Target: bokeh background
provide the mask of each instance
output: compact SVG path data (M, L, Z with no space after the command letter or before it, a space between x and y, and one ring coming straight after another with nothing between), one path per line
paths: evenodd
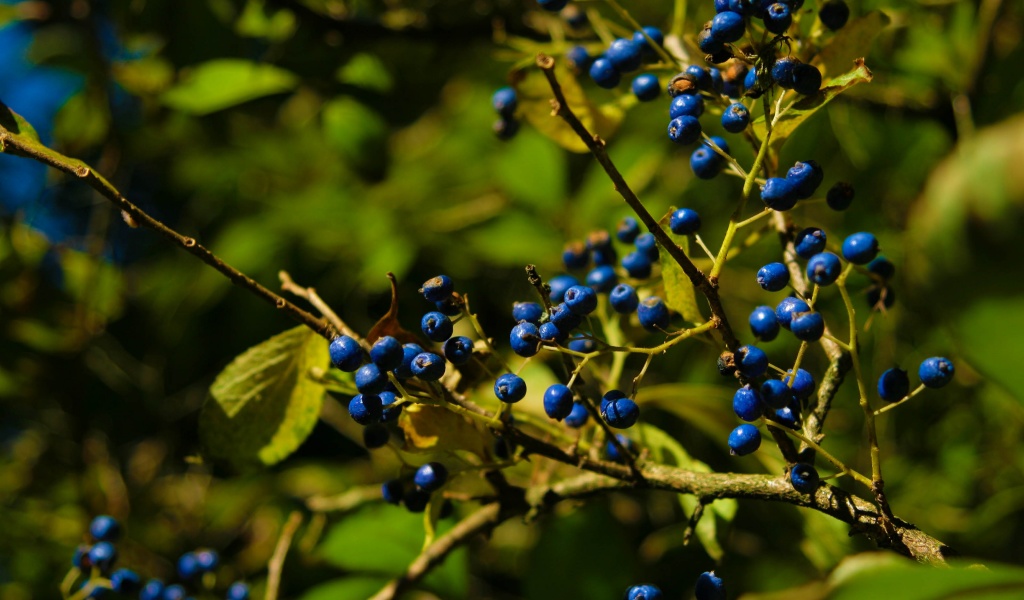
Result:
M275 289L282 269L319 292L355 329L366 331L388 307L387 271L397 274L407 328L418 321L417 284L441 271L452 276L494 337L504 338L512 300L532 299L522 266L533 262L547 276L559 272L562 245L594 229L611 227L628 212L590 156L569 153L528 125L509 143L495 139L490 94L506 83L510 67L543 50L556 55L593 36L524 1L158 0L42 2L6 0L0 4L0 100L27 119L47 144L96 166L137 205L205 245L253 278ZM226 577L245 577L259 587L283 518L303 498L385 478L350 425L321 423L296 455L262 472L238 473L202 462L196 420L212 379L236 354L293 325L285 317L147 230L130 230L107 202L77 182L22 158L0 155L0 598L52 598L92 515L108 512L126 520L125 562L146 575L169 577L176 555L201 545L220 549ZM841 214L811 203L796 218L824 227L835 240L855 231L873 230L896 267L895 305L883 314L868 311L866 278L856 283L868 372L877 374L896 363L911 370L926 356L947 355L957 363L956 380L879 420L888 491L896 512L972 558L1024 563L1024 369L1024 272L1020 263L1024 221L1023 8L1017 1L870 1L855 3L854 17L882 8L891 21L864 52L876 80L850 90L808 121L783 149L782 164L811 157L823 164L827 181L850 180L857 190L853 208ZM673 597L685 597L698 573L717 564L735 591L772 592L824 577L845 555L872 547L830 520L789 507L741 502L732 522L718 522L720 550L679 544L684 520L676 499L658 494L612 495L529 526L513 523L498 529L490 544L455 554L424 592L443 598L616 598L630 582L655 581ZM304 528L285 572L283 597L363 598L418 551L420 520L396 509L368 506L353 514L319 516ZM741 183L732 177L700 182L688 170L688 152L666 141L664 104L639 105L583 82L591 101L622 110L609 152L653 214L686 205L701 211L707 244L717 247ZM759 471L761 464L727 457L731 388L721 385L711 348L694 343L654 363L648 417L715 469ZM755 269L779 254L775 238L768 236L733 262L721 280L728 309L740 326L753 305L777 302L753 284ZM868 469L854 389L842 389L830 420L828 448L861 469ZM671 3L639 1L628 7L638 22L671 29ZM682 2L689 36L714 12L708 2ZM796 343L782 339L764 345L771 356L794 356ZM821 374L825 358L813 352L806 364ZM615 20L603 2L580 4ZM838 320L838 297L827 296L825 307Z

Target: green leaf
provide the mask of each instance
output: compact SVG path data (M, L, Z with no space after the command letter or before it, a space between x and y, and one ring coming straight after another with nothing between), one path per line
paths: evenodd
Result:
M235 29L238 34L245 37L262 38L272 41L282 41L291 37L297 26L295 15L292 11L285 9L280 9L271 14L267 11L264 0L248 0L235 25Z
M295 451L311 432L318 419L325 388L308 376L310 369L327 367L329 362L327 343L319 336L307 328L300 326L273 337L238 356L217 376L210 389L210 394L201 411L199 433L204 446L212 457L226 460L239 467L275 464Z
M261 97L291 91L298 83L298 77L289 71L275 66L238 59L216 59L198 65L185 72L180 82L161 96L162 102L170 107L183 112L199 115L205 115L250 101Z
M784 108L784 112L775 124L772 135L771 144L772 149L777 152L798 127L811 116L834 98L844 91L857 84L871 82L873 75L864 63L863 59L856 59L852 70L826 81L823 87L817 94L805 97ZM763 115L753 123L753 130L759 140L763 140L765 136L765 120Z
M387 123L376 111L350 97L342 96L331 100L324 105L322 113L323 132L328 143L339 151L351 162L361 167L371 167L377 162L386 161L386 138L388 131Z
M365 53L357 53L346 64L339 68L336 74L336 79L341 83L347 84L382 93L388 93L393 88L393 79L387 67L376 55Z
M33 142L38 145L40 141L38 134L32 125L22 117L0 101L0 126L4 129L11 135L16 136L25 141ZM0 150L3 150L2 144Z
M832 37L814 60L814 64L819 68L825 81L843 72L859 57L867 56L875 40L882 31L890 22L890 18L882 12L876 10L863 15L850 21Z
M861 600L871 598L898 598L902 600L938 600L952 598L963 598L995 600L1002 599L1008 600L1024 597L1024 568L989 564L985 566L954 562L955 568L941 569L919 565L905 560L896 561L887 556L863 555L849 558L836 570L831 579L833 590L827 597L831 600Z
M519 107L516 115L525 119L536 129L564 148L573 152L584 153L589 151L584 143L564 120L552 114L551 100L553 96L545 75L537 68L528 69L522 80L516 84ZM613 135L624 117L624 112L615 104L596 106L587 97L572 72L559 61L556 66L555 73L560 84L567 103L586 128L592 133L606 139Z
M661 265L667 306L682 315L683 319L689 323L696 324L704 322L704 318L701 314L696 298L696 290L689 278L668 252L662 251L659 258ZM684 253L689 254L689 236L672 234L665 226L674 210L674 206L660 222L666 232L673 241L683 249Z
M346 577L327 582L313 587L300 597L301 600L364 600L371 597L378 591L386 585L389 580L384 578L362 577Z

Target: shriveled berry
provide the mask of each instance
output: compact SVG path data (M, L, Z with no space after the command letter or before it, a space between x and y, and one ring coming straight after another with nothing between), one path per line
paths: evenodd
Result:
M437 302L445 299L453 293L454 289L454 285L451 279L447 276L442 274L430 279L423 284L419 291L429 302Z
M926 387L933 388L940 388L948 384L953 378L955 371L953 363L948 359L941 357L931 357L923 361L919 367L918 374L921 381Z
M496 397L503 402L508 403L514 403L522 400L525 396L527 389L525 381L520 377L512 373L506 373L499 376L494 383L494 392Z

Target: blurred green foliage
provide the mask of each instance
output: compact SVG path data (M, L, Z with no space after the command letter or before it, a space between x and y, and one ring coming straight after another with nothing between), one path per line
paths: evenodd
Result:
M628 214L603 173L589 157L567 151L530 126L507 144L493 138L489 98L513 64L528 62L539 49L559 56L575 37L561 21L524 2L373 2L245 0L106 2L69 1L0 4L0 22L32 29L31 62L80 74L85 84L55 114L52 145L97 167L138 204L271 288L280 269L319 292L354 328L364 331L388 308L386 271L395 272L402 286L400 317L410 327L422 307L413 290L439 271L451 275L490 331L506 330L512 300L531 298L521 267L534 262L546 276L558 272L561 245ZM123 561L147 575L169 577L177 554L203 544L223 551L226 577L246 577L260 586L282 521L297 500L382 481L397 463L362 451L360 432L327 401L321 421L296 455L272 469L243 475L199 462L198 414L214 378L235 356L293 325L286 318L145 230L132 230L100 199L50 172L44 197L5 212L0 246L0 598L52 598L92 514L109 513L127 521ZM1024 197L1021 168L1024 8L1012 1L868 1L856 3L855 16L880 8L889 20L864 58L875 80L852 88L806 119L782 149L782 165L808 156L822 162L829 181L850 180L858 191L853 208L842 215L812 204L799 215L837 237L872 230L897 268L895 308L868 318L863 361L869 373L946 353L958 363L955 383L879 419L888 493L897 513L976 560L1021 563L1024 552L1024 396L1019 368L1024 311L1019 264ZM769 592L806 584L808 599L828 589L825 577L847 554L872 547L826 518L784 506L740 502L735 515L719 515L705 548L678 542L686 515L675 498L652 494L615 494L578 510L564 509L533 527L511 522L496 530L489 545L453 555L425 588L443 598L614 598L629 582L653 580L675 598L688 593L696 574L715 565L713 539L725 551L717 568L734 591ZM365 507L353 513L313 517L302 529L285 570L283 597L364 598L420 550L421 522L398 509ZM646 205L658 216L676 205L700 210L709 247L716 248L740 186L737 180L695 181L685 152L665 142L663 109L584 84L581 89L611 136L610 153ZM778 470L779 458L763 451L762 465L728 458L723 440L733 418L709 348L693 343L656 360L639 398L653 425L680 442L683 453L717 470ZM730 264L720 282L735 322L766 297L752 284L754 270L778 252L775 236L768 235ZM835 401L826 445L863 470L862 416L849 384ZM904 599L937 576L871 563L865 585L834 597L875 598L872 586ZM668 4L639 1L629 9L639 22L671 28ZM711 2L684 2L688 35L711 14ZM795 355L793 339L765 344L770 355ZM538 124L547 118L541 89L528 118ZM1009 598L1020 591L1020 571L996 571L1011 585ZM811 354L805 367L821 373L825 358ZM838 300L826 297L825 311L841 319ZM751 164L749 149L735 148L740 164Z

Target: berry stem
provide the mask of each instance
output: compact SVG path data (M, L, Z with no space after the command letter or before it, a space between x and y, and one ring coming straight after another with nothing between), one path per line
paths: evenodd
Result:
M614 0L605 0L606 3L637 32L641 32L648 44L663 60L672 65L677 69L681 69L681 62L673 56L668 53L663 47L648 36L641 26L632 16L629 12Z
M736 229L740 229L755 222L772 213L772 209L767 208L754 216L740 222L736 224ZM732 257L730 254L727 259Z
M822 448L819 444L808 438L801 433L791 430L769 420L765 419L765 424L771 429L780 431L797 438L812 448L825 459L845 474L850 476L870 489L872 489L873 483L871 479L846 465L837 458Z
M923 384L921 384L906 396L898 401L882 408L873 412L876 417L897 407L908 401L923 391L927 387Z
M293 511L283 525L281 531L280 536L268 565L268 574L266 587L265 600L276 600L278 595L284 562L293 538L304 517L300 511Z

